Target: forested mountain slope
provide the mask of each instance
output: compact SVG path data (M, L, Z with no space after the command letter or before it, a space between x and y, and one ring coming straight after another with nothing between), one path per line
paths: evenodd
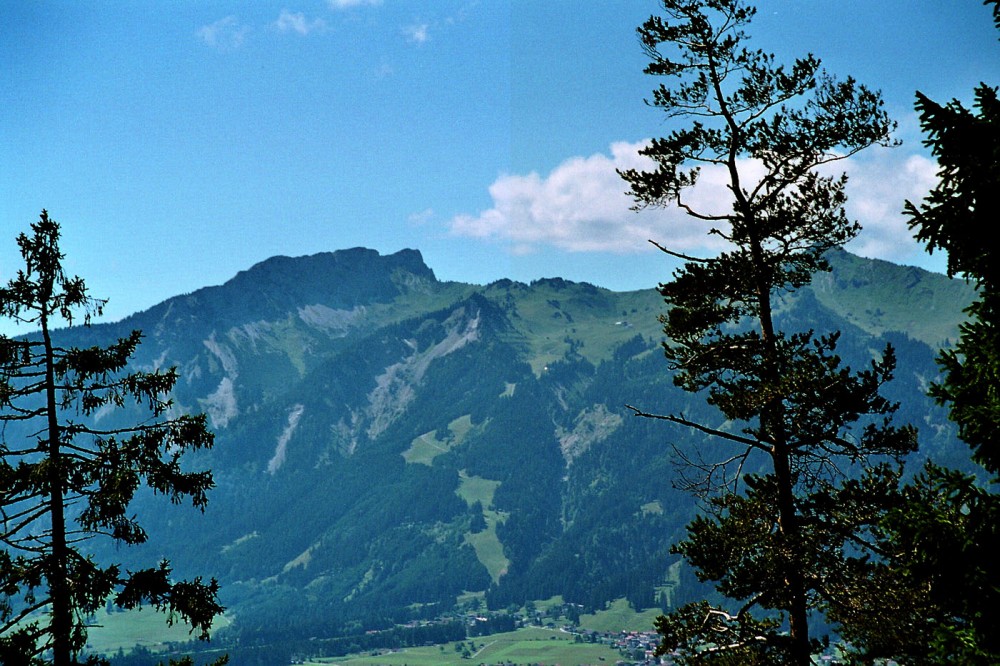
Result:
M253 638L326 635L363 630L441 612L464 600L481 599L494 608L557 595L591 609L625 595L636 607L651 607L658 589L674 604L702 593L669 552L696 508L692 497L675 489L677 451L696 452L700 437L662 422L633 417L626 403L654 412L683 412L698 423L719 420L700 398L676 390L658 347L662 302L655 290L615 293L589 284L550 279L525 284L504 280L485 286L440 282L413 249L384 257L371 250L356 249L297 258L275 257L244 271L225 284L176 297L118 323L62 331L63 341L83 345L142 329L146 336L135 363L139 367L178 366L181 376L175 398L180 409L207 412L218 443L195 464L212 467L217 483L205 515L144 497L138 506L152 542L116 558L169 557L181 573L216 576L234 621L230 632ZM920 427L922 452L949 463L966 457L944 413L923 395L936 373L935 350L954 336L972 288L939 275L838 253L832 257L834 271L780 306L782 327L842 331L841 354L857 367L888 339L898 348L899 372L888 394L902 403L899 417Z

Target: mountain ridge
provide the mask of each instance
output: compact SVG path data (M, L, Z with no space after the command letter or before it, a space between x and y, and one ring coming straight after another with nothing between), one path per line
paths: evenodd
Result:
M503 278L484 285L439 281L434 272L424 261L420 250L408 248L384 255L371 248L357 247L294 257L279 255L258 262L219 285L209 286L172 297L111 324L125 328L127 323L142 320L175 306L180 301L194 298L196 303L233 300L230 295L247 296L244 287L251 286L253 292L262 282L281 287L281 295L291 299L302 298L302 285L311 283L319 276L330 276L332 266L342 269L335 277L343 277L346 269L361 269L357 275L346 274L352 278L376 278L378 287L357 290L357 284L366 285L365 280L344 280L344 291L355 294L354 299L341 293L320 298L316 303L330 307L331 300L341 307L368 304L361 296L366 295L384 299L393 287L397 294L404 289L438 289L459 284L469 290L493 291L547 285L557 290L567 284L584 286L614 294L634 294L645 293L656 288L615 291L587 282L574 282L558 277L539 278L528 283ZM871 332L908 329L912 334L917 321L912 303L930 294L943 295L942 302L929 304L945 313L937 319L948 323L939 331L927 334L917 325L916 337L930 344L945 343L957 334L957 321L961 320L961 308L973 299L974 289L964 282L914 266L902 266L884 260L863 258L838 248L829 254L836 273L846 276L838 281L833 279L834 273L818 273L809 289L816 292L821 302ZM853 312L843 300L843 293L856 294L865 288L873 293L867 300L874 300L891 290L895 295L910 295L905 309L910 316L887 317L885 312L869 311ZM400 270L413 276L402 284L393 283L391 270ZM284 313L273 302L269 303L271 315ZM889 281L882 279L887 274L905 276ZM305 293L322 293L312 285ZM291 274L299 280L289 279L288 268L294 269ZM226 294L228 298L213 298L217 294ZM254 320L265 319L258 314Z

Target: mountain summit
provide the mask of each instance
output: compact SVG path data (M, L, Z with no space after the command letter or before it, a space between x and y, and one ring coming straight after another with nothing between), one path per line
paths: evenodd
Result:
M284 316L290 304L308 304L337 310L378 303L388 303L412 289L430 289L438 283L433 271L426 266L419 251L408 249L386 256L368 248L355 248L294 258L282 256L272 257L240 272L222 285L202 288L192 293L174 297L146 311L125 320L122 324L133 325L132 321L148 323L150 319L169 328L169 318L190 318L214 326L233 326L255 321L270 321Z

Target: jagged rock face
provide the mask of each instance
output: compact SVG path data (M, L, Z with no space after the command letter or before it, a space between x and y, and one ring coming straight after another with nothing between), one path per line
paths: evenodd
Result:
M588 450L592 446L605 440L617 429L622 425L623 419L621 413L613 412L605 405L599 403L583 410L576 418L571 430L557 426L556 435L559 439L560 449L568 467L577 458Z
M443 337L432 341L422 349L417 340L405 339L406 345L412 349L412 353L388 367L376 379L376 386L368 395L367 415L370 424L366 433L369 439L377 439L392 422L404 414L416 395L417 390L432 363L478 340L479 312L469 314L464 307L456 310L443 324Z
M277 439L274 454L268 462L266 468L267 472L272 475L276 473L285 462L288 444L297 427L305 408L303 404L294 404L289 411L287 425Z
M371 250L355 249L298 258L277 257L258 264L224 284L177 297L122 322L62 333L72 344L92 344L140 327L147 335L134 363L141 368L176 366L181 374L175 397L177 409L205 411L216 434L216 448L192 463L212 467L217 483L206 515L154 505L151 497L138 504L153 540L145 548L109 554L115 560L170 556L180 574L215 576L222 581L225 600L243 628L284 627L290 632L413 613L415 608L446 608L464 593L483 593L489 603L500 606L560 594L568 601L592 605L662 584L675 557L668 552L694 510L692 499L674 490L670 450L705 445L698 437L660 422L631 418L624 404L712 419L702 399L676 390L657 348L663 303L655 291L617 293L553 278L528 285L505 280L484 287L439 282L415 250L382 256ZM901 293L914 280L904 269L835 256L835 273L816 290L783 305L782 318L791 325L843 327L845 359L861 360L891 334L900 356L896 398L908 409L900 420L927 424L929 448L939 453L958 448L945 415L922 396L920 384L936 372L929 340L956 328L964 302L952 281L922 273L913 288L947 291L951 309L941 299L922 341L884 330L885 323L912 316L909 298L872 304L874 291L895 283ZM675 599L694 594L695 580L673 581Z

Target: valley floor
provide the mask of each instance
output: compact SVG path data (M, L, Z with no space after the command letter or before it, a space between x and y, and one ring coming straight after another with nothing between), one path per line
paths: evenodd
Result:
M529 627L510 632L475 638L462 642L370 654L303 662L308 666L468 666L472 664L537 664L541 666L586 666L622 663L645 663L645 660L637 661L625 659L620 651L610 644L579 642L578 635L554 628Z

